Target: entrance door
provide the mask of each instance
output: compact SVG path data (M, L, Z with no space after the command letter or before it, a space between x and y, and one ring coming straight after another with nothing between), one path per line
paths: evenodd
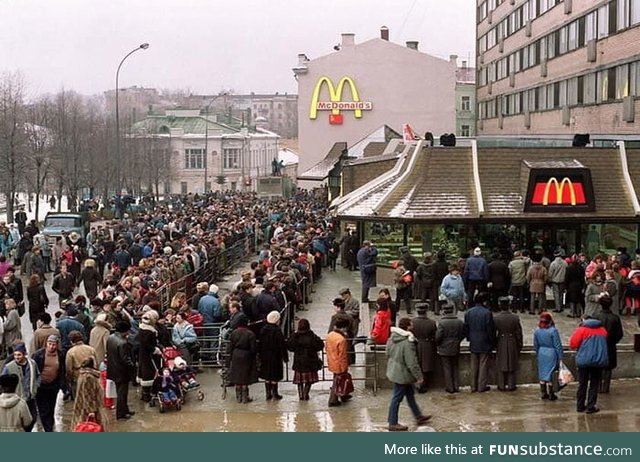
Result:
M563 249L566 256L571 255L580 250L580 226L569 224L535 224L527 226L527 246L531 251L536 247L542 247L544 253L548 258L552 259L554 252L559 249Z

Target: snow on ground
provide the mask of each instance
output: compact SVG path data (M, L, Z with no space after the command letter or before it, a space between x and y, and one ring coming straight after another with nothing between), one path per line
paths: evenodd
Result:
M40 204L38 222L43 221L47 213L53 211L57 211L57 202L55 210L52 210L48 201L48 196L43 196L40 200ZM25 212L27 213L28 221L35 218L35 201L32 201L31 207L32 211L28 212L27 201L27 195L20 193L18 196L18 202L25 205ZM6 214L6 208L3 199L0 205L0 222L8 222ZM64 212L69 211L67 204L67 200L66 196L62 198L62 206L61 210ZM14 214L19 210L16 206L14 209Z

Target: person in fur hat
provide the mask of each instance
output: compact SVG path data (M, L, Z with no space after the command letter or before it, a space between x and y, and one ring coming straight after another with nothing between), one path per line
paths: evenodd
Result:
M158 334L156 326L159 316L157 312L153 310L148 310L142 316L139 328L139 340L140 344L139 349L138 372L137 379L142 388L142 394L141 399L146 402L151 401L151 389L158 367L155 363L161 352L158 346Z

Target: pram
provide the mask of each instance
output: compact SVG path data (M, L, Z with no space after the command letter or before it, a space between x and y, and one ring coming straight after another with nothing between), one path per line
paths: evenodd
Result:
M174 408L179 411L186 400L186 396L188 391L197 389L197 396L198 400L204 400L204 393L198 389L200 386L196 379L196 374L194 370L186 365L186 361L180 357L178 349L174 347L165 347L162 353L162 367L158 372L153 384L152 389L153 398L149 405L154 406L158 404L161 413L170 408ZM169 372L168 378L162 372L167 369Z

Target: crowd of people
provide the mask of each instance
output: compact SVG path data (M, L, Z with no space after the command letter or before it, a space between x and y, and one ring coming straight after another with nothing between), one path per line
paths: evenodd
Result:
M166 364L192 371L198 367L201 339L208 339L208 325L228 319L224 337L229 347L229 377L234 379L240 401L249 402L248 386L257 376L256 360L261 362L260 373L271 399L281 399L278 387L283 371L278 361L287 359L287 349L300 352L317 345L317 338L301 319L296 333L285 341L279 320L291 310L301 309L310 296L310 285L321 278L322 261L334 236L333 223L328 219L325 198L314 193L300 192L291 199L262 200L249 193L215 193L200 197L190 195L170 207L160 206L136 219L125 216L112 225L93 226L87 236L62 234L53 246L51 266L45 265L38 272L17 274L15 252L13 264L3 265L0 286L2 338L2 389L8 408L0 402L2 427L30 431L39 416L44 431L53 431L53 410L59 392L74 403L73 426L91 419L106 427L111 408L115 408L115 419L128 419L135 413L128 407L128 387L139 384L143 401L153 402L154 384ZM161 295L170 286L188 275L219 274L198 272L211 264L222 270L253 252L259 246L259 260L252 265L252 272L243 276L232 293L220 300L214 281L201 281L192 299L188 291L175 293L168 304ZM296 354L301 398L308 395L314 374L304 369L319 362ZM43 281L52 276L52 289L58 296L60 309L52 320ZM27 309L34 332L31 344L25 346L21 317ZM32 240L22 255L23 259L37 246ZM176 351L169 364L164 353L168 348ZM16 396L27 406L29 420L23 406L13 405ZM25 229L19 241L29 241L32 235ZM164 378L160 386L176 385L172 379ZM26 299L21 276L28 282ZM193 386L193 376L185 382ZM21 425L6 424L11 419ZM240 252L227 252L235 246Z

